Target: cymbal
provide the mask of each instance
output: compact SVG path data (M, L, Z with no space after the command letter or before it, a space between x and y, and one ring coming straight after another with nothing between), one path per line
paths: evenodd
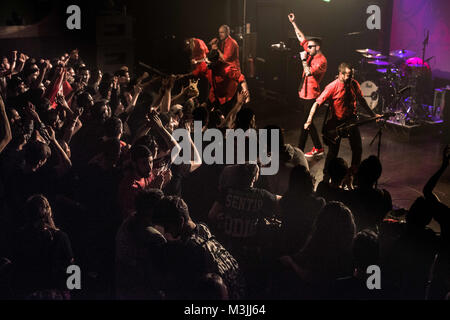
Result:
M390 56L392 56L397 57L402 59L411 57L415 55L416 53L413 51L408 50L404 49L399 49L401 50L395 50L390 52Z
M354 50L357 52L363 54L367 54L374 55L381 54L381 52L366 48L367 49L360 49Z
M363 57L370 59L386 59L387 57L380 54L373 55L371 54L362 54Z
M381 60L380 60L376 59L378 60L373 60L368 62L368 64L381 65L379 66L389 65L389 62Z

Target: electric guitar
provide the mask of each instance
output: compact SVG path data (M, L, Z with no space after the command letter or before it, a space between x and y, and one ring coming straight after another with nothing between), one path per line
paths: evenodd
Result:
M396 115L396 113L391 112L389 113L385 113L379 116L371 117L367 119L359 121L357 120L339 120L333 117L326 122L322 130L322 135L324 143L328 146L333 145L338 143L339 139L349 137L350 130L351 128L360 126L380 119L386 119L392 117Z

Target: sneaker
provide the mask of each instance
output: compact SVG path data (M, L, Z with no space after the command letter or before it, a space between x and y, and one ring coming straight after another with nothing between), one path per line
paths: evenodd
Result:
M305 154L305 157L310 158L314 157L315 156L322 156L324 153L324 148L318 149L314 147L313 147L311 151Z
M316 155L317 149L314 147L313 147L310 152L305 153L305 157L307 158L311 158L314 157L315 153Z
M321 149L315 149L316 153L315 156L320 156L324 155L324 148L319 148Z

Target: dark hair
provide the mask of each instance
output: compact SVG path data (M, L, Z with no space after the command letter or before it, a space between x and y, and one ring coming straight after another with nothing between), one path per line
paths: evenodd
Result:
M432 212L427 201L424 197L418 197L414 202L409 210L406 215L406 219L407 225L416 227L423 228L431 222L432 216Z
M158 144L154 136L149 134L147 135L145 135L139 138L135 141L134 145L143 145L147 147L151 152L153 154L155 153L158 147Z
M217 109L209 113L208 122L207 128L216 128L221 124L222 120L222 112L219 110Z
M158 203L164 196L163 192L159 189L149 189L147 190L143 190L138 193L135 199L136 216L141 217L151 217L154 210L158 204Z
M131 149L131 158L133 162L137 162L138 159L147 158L151 156L153 156L151 152L146 146L142 145L134 145Z
M120 157L121 149L120 141L119 139L111 138L113 139L108 139L102 143L101 147L101 151L103 154L104 158L109 164L113 165L117 164L118 161Z
M314 190L314 180L307 168L301 165L296 165L291 171L289 179L289 184L287 193L294 196L305 195L311 195Z
M77 103L78 107L82 107L85 108L87 107L89 102L90 102L89 97L89 96L93 97L92 96L89 92L85 91L83 92L77 96Z
M353 70L353 68L351 64L347 62L344 62L340 63L338 67L338 71L341 73L345 72L345 69L349 68L347 69Z
M254 111L250 108L246 107L240 110L236 115L235 126L238 129L242 129L245 131L250 128L251 128L251 124L252 120L255 115Z
M51 156L51 151L50 147L46 144L42 143L38 141L32 141L27 144L25 151L25 159L26 163L33 167L34 167L41 161L47 159Z
M206 108L204 107L198 107L194 109L192 113L193 119L195 121L202 121L202 125L206 125L208 121L208 112Z
M358 232L354 239L353 244L353 249L352 249L355 266L365 269L370 265L374 265L378 264L379 256L379 246L378 235L370 229L365 229L359 232Z
M23 76L26 78L32 74L40 70L36 65L34 68L35 63L31 64L30 64L25 67L22 72Z
M380 177L382 172L382 166L380 161L377 156L371 155L366 159L362 161L358 169L357 174L358 184L367 185L371 185L375 183Z
M181 197L175 196L167 196L160 200L155 211L153 215L153 221L154 223L162 226L166 229L180 224L182 217L186 221L190 219L189 211L187 205Z
M109 101L106 99L102 99L94 103L91 112L92 118L95 120L102 120L102 111L101 111L103 106L107 106Z
M304 247L295 258L297 259L302 256L306 258L305 263L317 266L323 265L324 270L330 267L326 265L327 261L340 265L345 264L345 260L344 256L348 254L349 260L351 256L352 244L355 234L356 228L353 215L349 208L342 203L335 201L331 201L326 204L320 212L315 221L313 229Z
M246 163L244 164L239 164L239 175L238 179L239 183L239 186L245 187L249 187L256 176L259 170L258 165L256 164L250 163Z
M330 162L328 166L328 172L331 178L331 181L340 184L346 175L348 171L348 165L346 161L342 158L338 157L339 158L333 158Z
M322 44L322 40L320 38L312 37L310 38L308 38L307 41L311 41L315 43L317 44L315 45L321 46Z
M193 298L196 300L223 300L228 298L228 289L221 276L215 273L208 273L202 275L199 279L196 285Z
M16 90L22 82L23 83L24 83L23 79L17 75L13 75L9 81L8 79L8 86L6 87Z
M120 118L114 116L106 120L106 121L104 125L105 135L106 137L113 138L117 137L119 133L121 133L122 126L122 122Z
M52 214L51 207L46 197L41 194L36 194L38 195L33 195L28 198L25 204L24 211L24 219L25 227L35 229L41 231L47 229L58 230L56 227L52 218Z
M127 72L129 71L127 71L122 69L117 71L114 74L114 76L121 77L125 77Z

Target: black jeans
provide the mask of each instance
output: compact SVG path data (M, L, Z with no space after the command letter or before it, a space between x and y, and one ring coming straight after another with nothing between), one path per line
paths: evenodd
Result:
M310 134L315 148L320 149L322 148L322 144L319 137L318 132L313 122L311 124L308 130L304 130L304 125L308 118L311 109L316 99L304 100L306 99L300 99L299 105L301 112L301 125L300 129L301 129L298 147L303 151L306 145L307 138L309 133Z
M349 140L352 153L352 166L357 166L360 164L362 155L362 142L359 127L354 127L350 129L349 136ZM326 158L323 172L324 176L328 176L328 165L332 159L337 158L339 151L340 147L341 139L339 139L336 144L332 144L329 146L328 151Z

